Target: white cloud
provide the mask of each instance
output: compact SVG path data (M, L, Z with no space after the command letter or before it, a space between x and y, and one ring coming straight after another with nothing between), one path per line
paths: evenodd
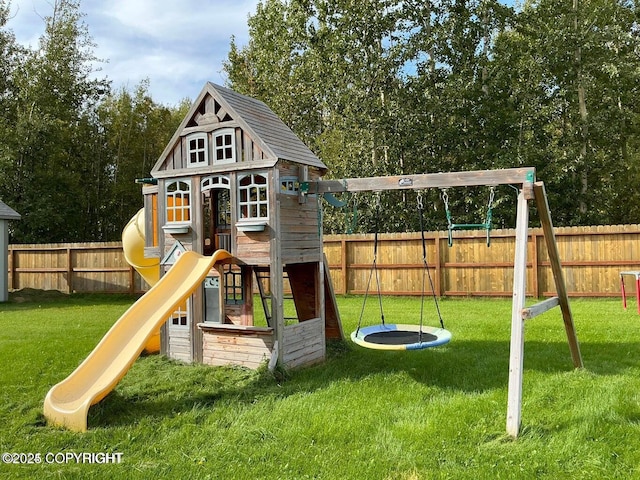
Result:
M112 2L100 4L100 14L110 18L124 26L151 38L156 38L164 42L175 41L181 42L188 38L208 38L228 40L229 36L239 31L246 32L246 25L247 13L251 10L255 10L256 1L235 1L221 0L205 2L196 0L188 0L179 2L163 0L158 1L152 0L117 0Z
M113 0L106 2L102 0L83 0L80 10L87 15L83 17L96 44L95 56L109 62L100 65L101 71L97 76L110 78L115 89L124 86L131 88L145 78L149 78L152 97L158 102L173 105L186 97L195 98L207 80L223 84L222 63L227 57L231 36L235 37L238 45L245 45L248 39L247 17L255 11L258 0ZM50 14L52 0L12 0L13 17L8 25L21 43L35 47L44 29L43 17Z

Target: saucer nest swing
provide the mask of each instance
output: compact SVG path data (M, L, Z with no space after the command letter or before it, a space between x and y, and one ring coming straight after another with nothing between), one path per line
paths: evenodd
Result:
M417 202L419 212L423 259L423 268L421 298L420 321L418 325L406 324L390 324L385 322L377 263L378 243L378 220L380 209L380 199L378 195L376 209L376 226L374 234L374 254L357 328L351 335L351 340L358 345L367 348L381 350L420 350L446 344L451 340L452 334L445 328L427 261L426 243L423 226L423 209L422 196L418 193ZM375 274L377 289L377 295L380 311L381 322L376 325L362 327L362 321L372 278ZM440 327L427 326L423 324L424 312L425 286L427 277L430 284L432 295L440 323Z

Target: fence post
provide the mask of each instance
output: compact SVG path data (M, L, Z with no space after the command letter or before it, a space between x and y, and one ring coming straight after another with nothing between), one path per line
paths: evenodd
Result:
M73 263L72 248L68 246L66 250L67 256L67 278L68 292L69 294L73 293L73 274L74 270Z
M441 232L437 231L434 237L434 249L436 258L435 267L435 292L437 297L442 297L442 263L440 241L440 233Z
M341 238L341 258L342 262L341 265L341 270L343 285L342 293L346 295L349 291L347 281L348 283L348 271L347 248L347 242L345 238Z
M8 252L9 257L8 260L8 289L11 291L15 290L15 264L14 249L9 245Z
M532 273L533 277L532 294L534 298L540 298L539 279L539 260L537 242L537 235L532 230L531 234L532 248Z
M133 295L135 292L135 271L133 267L129 265L129 294Z

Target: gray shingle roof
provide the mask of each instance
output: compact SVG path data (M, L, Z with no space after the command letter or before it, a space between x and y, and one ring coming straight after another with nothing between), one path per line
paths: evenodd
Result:
M229 89L209 82L205 88L210 89L213 96L219 99L227 111L235 112L236 116L231 116L241 123L245 123L248 130L252 132L256 138L262 140L275 157L282 159L317 167L326 170L326 166L268 106L262 102Z
M5 220L16 220L22 218L20 217L22 216L12 209L7 205L1 201L0 202L0 219Z
M328 168L267 105L261 101L215 84L207 82L186 116L152 169L152 173L163 169L164 163L179 139L182 132L197 114L198 107L207 94L214 98L240 127L257 143L264 153L264 159L272 160L274 165L279 160L285 160L300 164L319 168L324 173Z

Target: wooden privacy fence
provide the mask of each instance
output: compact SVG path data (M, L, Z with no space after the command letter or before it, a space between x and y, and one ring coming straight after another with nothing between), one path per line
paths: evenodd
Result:
M448 246L447 232L426 232L427 261L437 295L512 296L513 268L515 249L515 230L493 230L491 237L491 246L487 248L485 231L454 232L453 246ZM569 296L614 296L620 294L619 271L624 270L640 270L640 225L624 225L618 226L574 227L556 228L555 233ZM421 235L417 233L379 234L377 265L382 294L417 295L421 293L423 268ZM365 292L373 258L374 235L340 235L324 237L324 250L328 260L336 292L358 294ZM527 254L527 294L536 297L555 296L555 286L542 228L529 230ZM371 281L370 292L377 291L374 277Z
M132 267L125 261L121 242L116 242L103 243L39 244L9 245L9 274L8 285L10 291L28 288L47 290L57 290L66 292L142 293L147 285Z
M9 290L28 288L69 292L142 293L146 286L139 276L126 262L119 242L105 243L22 245L9 245ZM493 230L491 246L487 248L485 231L467 231L455 232L453 247L448 246L446 232L426 232L427 259L437 295L512 296L515 230ZM615 296L620 294L619 272L625 270L640 270L640 225L635 225L555 228L555 232L569 294L573 296ZM422 246L420 233L379 234L377 266L383 294L404 295L419 295L422 287ZM324 247L336 293L364 294L373 258L373 235L331 235L324 237ZM555 290L549 259L541 229L531 229L528 241L527 294L536 297L552 296ZM372 278L371 291L376 291L375 279Z

